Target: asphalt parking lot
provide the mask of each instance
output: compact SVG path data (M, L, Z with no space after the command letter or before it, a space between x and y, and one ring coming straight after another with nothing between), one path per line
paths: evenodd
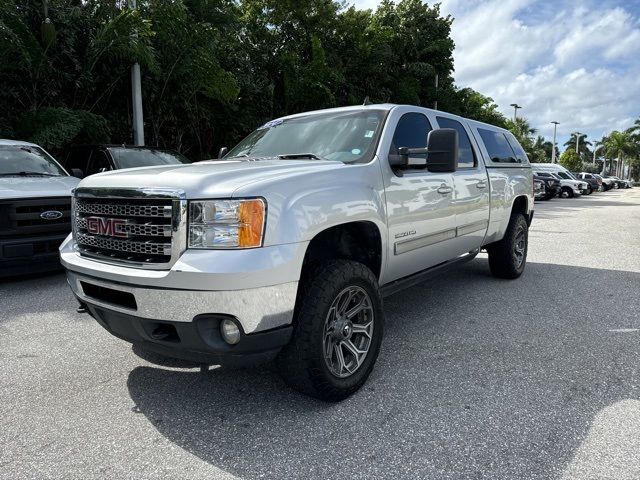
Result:
M134 353L130 345L110 336L89 317L75 313L76 305L62 274L0 282L0 479L44 478L268 478L599 479L640 479L640 188L607 192L580 199L558 199L538 203L530 237L529 262L524 276L515 282L491 278L485 256L386 300L386 336L376 370L363 390L340 404L325 404L290 391L269 366L250 370L213 369L208 372L154 365Z

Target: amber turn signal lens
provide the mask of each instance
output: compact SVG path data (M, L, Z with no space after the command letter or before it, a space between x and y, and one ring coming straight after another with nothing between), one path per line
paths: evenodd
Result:
M265 213L265 205L263 200L259 199L247 200L242 201L239 207L239 221L240 225L239 229L238 246L242 248L259 247L262 245L262 239L264 227Z

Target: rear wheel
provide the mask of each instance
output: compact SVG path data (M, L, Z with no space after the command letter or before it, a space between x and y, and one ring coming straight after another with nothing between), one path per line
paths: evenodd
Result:
M593 191L592 187L589 185L587 188L587 195L590 195Z
M335 260L316 268L301 285L299 305L296 309L295 328L292 340L277 357L278 368L285 381L294 388L311 396L329 401L340 401L357 391L365 382L372 370L379 352L383 333L384 322L382 304L375 275L365 266L353 261Z
M496 277L510 279L518 278L524 271L526 264L526 259L528 247L528 225L524 214L517 213L512 216L507 230L503 239L487 248L491 273Z

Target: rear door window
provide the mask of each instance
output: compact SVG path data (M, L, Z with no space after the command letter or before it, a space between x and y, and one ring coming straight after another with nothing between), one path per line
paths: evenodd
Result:
M516 155L516 159L517 159L519 163L523 163L524 164L529 163L526 153L520 144L517 140L511 133L506 133L506 137L512 149Z
M438 124L441 128L448 128L455 129L458 133L459 155L458 164L458 168L472 168L476 166L476 158L468 135L463 125L456 120L444 117L436 117Z
M509 143L504 132L478 128L478 132L487 150L491 161L495 163L519 163L514 152Z

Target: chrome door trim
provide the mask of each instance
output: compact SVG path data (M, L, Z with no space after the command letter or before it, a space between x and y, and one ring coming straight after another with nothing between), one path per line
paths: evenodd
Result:
M488 220L484 221L480 221L464 225L457 228L457 235L455 236L460 236L465 235L479 231L485 230L488 228L489 224Z
M399 255L405 253L424 247L452 239L456 237L456 229L449 229L437 233L425 235L401 241L395 243L394 248L394 254Z

